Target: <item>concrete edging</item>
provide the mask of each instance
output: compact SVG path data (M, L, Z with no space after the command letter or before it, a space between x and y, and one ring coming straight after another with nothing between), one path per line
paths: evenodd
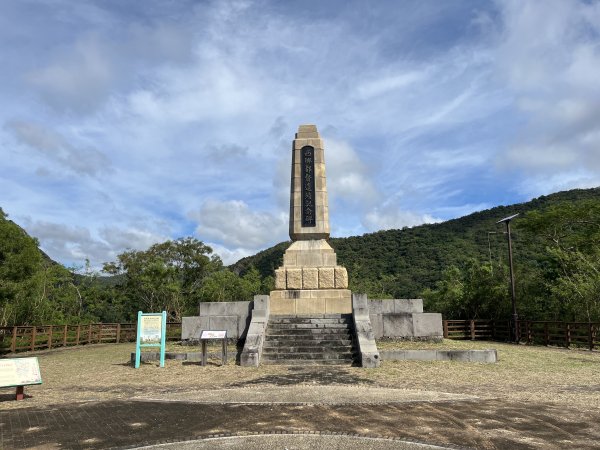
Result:
M486 349L484 350L384 350L380 351L380 356L383 361L402 361L406 360L421 361L458 361L469 362L494 363L498 362L497 349Z
M240 356L240 365L245 366L258 367L261 359L266 330L270 313L270 299L268 295L256 295L254 298L254 308L251 313L251 319L243 349Z
M356 341L360 355L361 367L372 368L379 367L381 361L370 320L367 297L367 294L356 294L352 293L352 299L353 319L356 336Z
M178 360L187 361L198 362L202 361L202 352L165 352L165 360ZM140 361L143 362L156 361L160 360L160 352L156 352L142 351ZM134 364L135 362L135 352L131 352L131 363ZM207 356L216 356L218 355L211 353ZM219 352L218 356L220 356Z

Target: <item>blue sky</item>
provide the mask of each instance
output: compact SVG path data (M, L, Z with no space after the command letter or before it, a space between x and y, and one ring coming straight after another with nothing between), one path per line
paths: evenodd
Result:
M512 204L561 190L600 185L600 3L595 1L314 1L121 1L6 0L0 3L0 207L37 239L53 259L80 267L88 257L96 268L126 249L144 249L158 241L190 235L210 244L227 264L288 238L290 143L299 124L316 123L325 141L332 236L345 236L448 219L501 204Z

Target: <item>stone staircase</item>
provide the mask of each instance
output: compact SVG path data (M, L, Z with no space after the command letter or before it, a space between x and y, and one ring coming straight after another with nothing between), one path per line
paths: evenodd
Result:
M268 322L261 360L261 364L304 365L342 364L351 365L356 361L354 342L354 328L351 314L313 314L309 315L271 315Z

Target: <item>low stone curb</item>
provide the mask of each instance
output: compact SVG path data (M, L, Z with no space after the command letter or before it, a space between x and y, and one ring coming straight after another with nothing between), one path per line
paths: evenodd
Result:
M194 362L202 362L202 352L165 352L165 359L174 360L182 360ZM151 352L145 351L141 353L141 362L158 361L160 358L160 352ZM207 358L221 358L221 353L207 353ZM134 364L135 362L135 352L131 352L131 363Z
M125 447L112 447L108 450L141 449L152 449L162 445L169 444L183 443L193 441L208 441L217 439L254 437L261 436L265 437L286 435L293 436L308 436L339 437L374 440L412 444L422 446L425 448L432 448L458 450L473 450L469 447L458 446L453 444L446 444L430 443L405 437L389 436L346 432L324 431L280 430L264 431L253 433L245 433L227 432L214 434L195 436L191 436L174 439L168 439L162 440L152 443L147 442Z
M496 363L498 360L496 349L488 349L484 350L382 350L378 352L382 361L400 361L404 360L423 361L460 361L467 362ZM201 352L165 352L165 359L199 362L202 358ZM141 352L141 361L145 362L159 360L160 356L160 352ZM217 358L221 356L220 353L208 353L208 358ZM133 364L135 360L135 353L131 352L131 359Z
M405 360L422 361L460 361L467 362L496 363L498 360L496 349L487 349L485 350L384 350L380 351L380 356L383 361L401 361Z

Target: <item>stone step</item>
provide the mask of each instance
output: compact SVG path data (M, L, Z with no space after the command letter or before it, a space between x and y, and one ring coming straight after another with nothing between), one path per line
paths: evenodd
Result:
M316 333L304 334L270 334L265 337L265 343L271 341L275 342L278 341L282 343L304 341L315 343L324 342L347 341L352 341L352 334L345 332L347 333L332 333L320 334Z
M352 320L352 314L299 314L297 315L271 315L269 320L290 319L347 319Z
M327 360L305 360L291 359L269 360L265 360L261 359L261 364L270 365L303 366L301 367L308 366L331 365L340 365L349 366L353 364L353 361L345 360L346 359L339 360L335 360L331 359Z
M275 329L322 329L326 328L331 329L349 329L348 324L340 323L315 323L317 322L309 323L273 323L269 322L268 328Z
M285 337L282 339L269 339L265 340L264 344L264 348L270 347L285 346L318 346L322 347L341 346L352 346L352 339L291 339L289 337Z
M268 360L270 361L277 360L293 359L298 360L340 360L353 361L353 354L349 352L340 354L341 353L324 353L326 352L316 353L291 352L289 353L263 354L261 360L261 361Z
M337 334L342 335L351 335L351 330L344 328L305 328L283 329L274 329L267 326L266 336L283 335L302 335L306 336L315 335L333 335Z
M314 315L271 316L267 327L261 363L270 364L302 365L336 364L351 365L355 360L357 355L353 354L353 323L351 314L332 314Z
M273 318L269 319L269 325L275 323L332 323L352 324L352 317L332 318L304 317L289 317L287 318Z
M263 347L263 352L268 354L283 353L337 353L352 352L352 346L330 346L326 347L314 346L279 346L277 347Z

